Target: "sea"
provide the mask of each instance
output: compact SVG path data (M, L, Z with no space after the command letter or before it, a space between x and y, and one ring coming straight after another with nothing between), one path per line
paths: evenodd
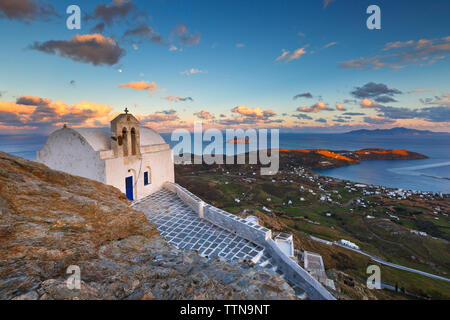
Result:
M429 157L428 159L400 160L371 160L363 161L359 164L324 170L317 170L315 172L328 176L366 184L371 184L410 190L450 193L450 134L434 135L406 135L402 136L384 135L329 134L285 133L279 133L279 148L288 149L310 149L315 148L335 150L354 150L366 148L405 149L423 154ZM42 149L48 136L32 135L0 135L0 151L5 152L31 160L35 159L37 150ZM177 145L179 141L172 141L171 134L163 133L162 137L173 147ZM194 152L194 143L192 143L191 152ZM227 144L224 136L223 143ZM209 143L205 141L203 147Z

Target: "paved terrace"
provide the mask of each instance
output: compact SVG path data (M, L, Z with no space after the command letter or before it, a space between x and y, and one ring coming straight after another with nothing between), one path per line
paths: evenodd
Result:
M212 258L221 257L229 261L245 260L250 260L256 263L261 262L260 266L272 268L273 267L268 258L264 253L264 248L257 245L230 232L214 225L207 221L201 218L175 194L165 189L163 189L141 200L132 207L145 213L147 217L151 222L155 223L159 231L168 243L180 249L195 250L202 256Z

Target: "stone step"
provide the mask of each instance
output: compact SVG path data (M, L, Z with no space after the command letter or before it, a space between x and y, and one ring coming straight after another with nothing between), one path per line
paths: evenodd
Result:
M265 251L263 248L259 253L252 258L251 261L256 264L259 262L264 255Z
M258 266L265 267L270 264L270 259L268 259L264 261L258 264L260 265Z

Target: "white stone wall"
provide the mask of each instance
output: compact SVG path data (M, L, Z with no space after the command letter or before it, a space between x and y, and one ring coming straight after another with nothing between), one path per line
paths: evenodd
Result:
M51 134L42 150L38 151L36 161L45 164L51 169L63 171L74 175L83 177L105 183L105 163L100 159L99 155L83 137L79 133L72 129L68 128L63 128L56 131Z
M172 181L169 181L164 184L164 188L165 188L170 191L177 194L178 197L186 204L196 213L197 213L200 218L204 218L203 212L205 204L201 199L186 189L177 184Z
M310 299L317 300L336 300L322 285L319 281L314 278L305 270L284 253L272 239L268 239L265 243L265 247L273 260L273 263L280 269L283 274L285 279L288 280L304 290L308 295Z
M204 218L212 223L216 225L232 232L238 235L243 238L260 245L264 246L265 241L271 238L272 234L271 230L263 227L251 221L248 221L237 216L215 207L210 205L206 205L204 209Z

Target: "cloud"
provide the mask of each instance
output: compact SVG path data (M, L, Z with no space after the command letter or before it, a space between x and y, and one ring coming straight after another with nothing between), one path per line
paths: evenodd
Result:
M281 55L274 60L277 62L283 61L285 62L289 62L293 60L299 59L302 55L306 54L306 51L304 47L303 48L299 48L294 51L295 52L289 53L291 52L284 49L283 49Z
M144 125L150 126L155 129L164 130L172 129L176 127L182 127L184 121L181 121L175 109L169 109L167 110L156 111L155 113L146 115L135 115L138 120Z
M345 107L340 104L336 104L336 106L335 106L337 110L342 111L346 111Z
M327 120L324 118L320 118L313 121L316 121L314 122L327 123Z
M380 115L386 118L395 119L422 119L426 121L433 122L450 122L450 106L446 106L442 105L442 106L429 107L412 109L402 107L380 106L377 109Z
M300 98L311 98L313 97L311 93L307 92L299 94L298 94L293 97L294 100Z
M354 91L350 92L353 96L359 99L369 98L373 98L376 102L383 103L394 102L398 102L392 97L402 93L399 89L389 88L386 84L380 83L368 82L364 86L360 87L356 87Z
M145 116L138 117L139 120L144 122L145 123L149 122L152 123L157 123L161 126L161 123L171 122L179 120L179 116L175 113L174 113L155 112L157 113L147 115Z
M364 122L370 124L374 124L378 125L389 124L395 123L396 121L391 119L378 117L364 117Z
M237 43L236 46L238 48L242 48L246 46L244 43Z
M419 101L424 104L433 105L445 105L450 106L450 94L443 94L441 97L437 96L433 97L435 98L430 98L420 99ZM446 99L443 99L444 98Z
M318 102L313 105L309 107L299 107L298 106L297 111L302 112L312 113L316 113L320 111L333 111L333 109L329 108L325 103L321 102Z
M387 43L383 49L383 51L388 51L386 50L401 48L409 46L414 44L414 42L413 40L409 40L409 41L402 42L402 41L391 42Z
M397 102L397 100L389 96L380 96L375 99L375 100L380 103L386 103L393 102Z
M371 99L366 98L360 101L360 106L364 108L375 108L379 106L379 104Z
M182 72L179 73L182 75L190 75L202 73L206 73L208 72L200 69L195 68L191 68L191 69L186 70Z
M343 123L348 123L349 121L345 119L351 119L351 117L339 117L335 119L333 119L334 122Z
M190 46L198 44L200 42L201 36L199 32L195 30L195 34L191 33L184 24L179 24L173 32L174 33L178 35L178 39L184 44Z
M233 113L237 113L246 116L246 117L259 118L263 119L275 116L275 113L271 110L264 110L258 107L253 108L244 106L242 105L238 105L238 106L234 108L231 110Z
M414 89L416 90L412 90L408 92L409 94L414 93L429 93L437 91L434 89Z
M161 45L165 45L165 44L161 35L155 32L151 26L148 26L144 24L132 29L126 30L124 34L124 37L136 37L140 39L147 40Z
M313 118L305 114L295 114L291 116L293 117L304 120L312 120Z
M284 121L280 119L273 119L276 115L275 111L269 110L263 110L262 108L256 107L252 108L241 105L239 105L234 108L230 111L238 115L216 121L217 124L226 125L262 124L279 123Z
M171 95L167 95L169 96L163 98L161 99L166 99L166 100L175 102L182 101L191 101L192 103L193 99L192 97L184 97Z
M358 59L351 60L339 63L341 68L373 69L376 70L384 67L388 67L392 69L400 69L413 64L418 64L421 66L430 65L441 59L444 59L450 55L450 36L449 36L438 39L421 39L417 41L410 40L405 42L391 42L386 44L382 51L389 51L389 52L366 58L362 57Z
M430 122L450 122L450 107L448 106L438 106L434 107L428 107L417 110L418 117Z
M129 88L135 90L148 90L149 94L152 95L157 90L157 86L154 82L150 83L149 81L145 81L144 80L140 81L132 82L121 84L117 87L122 88Z
M282 49L282 54L274 60L276 61L276 62L284 60L288 58L289 53L290 52L285 50L285 49Z
M56 12L54 8L51 4L45 3L41 1L29 0L0 0L0 18L6 18L10 20L18 20L28 22L35 20L42 20L47 21L54 17L61 17Z
M338 44L338 42L331 42L327 44L322 48L325 49Z
M53 40L42 43L36 42L28 48L50 54L54 54L72 59L72 60L87 63L91 63L96 66L101 65L115 65L124 56L126 51L120 47L117 42L100 34L87 34L83 35L74 35L70 41L60 40L62 41Z
M165 110L154 112L157 114L167 114L165 115L176 114L177 112L177 111L173 109L168 109L170 110Z
M38 129L45 132L53 130L55 126L59 126L65 123L77 127L83 126L88 127L105 120L112 110L110 106L103 104L98 104L86 101L82 101L76 104L69 105L61 101L53 101L50 99L34 96L28 96L22 95L13 102L4 101L0 102L0 127L5 128L10 127L15 130L26 129Z
M347 112L343 113L343 115L354 116L360 116L365 115L365 113L353 112Z
M90 33L103 33L103 32L105 28L105 23L103 22L101 22L99 23L92 28L91 27Z
M115 0L109 4L101 4L96 6L93 16L87 19L98 19L102 21L108 25L110 25L116 20L120 20L125 18L128 14L137 9L133 1L129 0Z
M194 115L201 119L206 120L210 120L215 118L209 111L205 110L201 110L201 111L194 113Z

